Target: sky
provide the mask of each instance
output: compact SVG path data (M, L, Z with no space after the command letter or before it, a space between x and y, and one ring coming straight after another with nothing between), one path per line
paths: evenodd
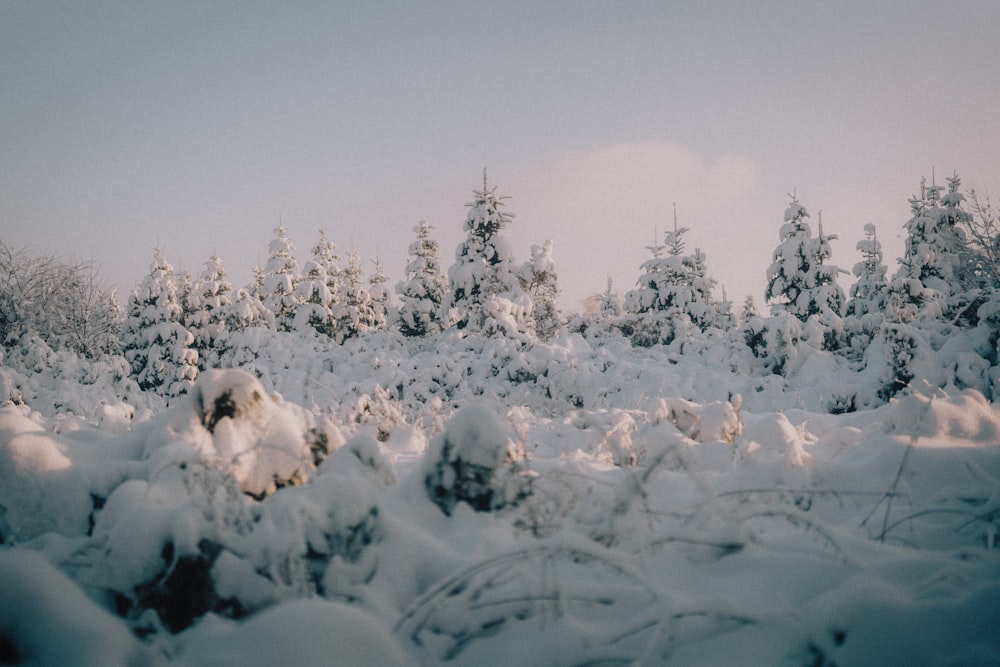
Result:
M792 193L836 239L830 263L851 270L865 223L875 223L891 274L895 272L912 196L921 183L959 173L965 186L1000 194L1000 1L939 1L577 2L190 2L1 0L0 10L0 242L94 264L125 295L147 274L157 244L174 267L198 275L209 256L219 254L234 284L247 284L280 223L286 227L302 264L323 228L344 258L353 248L371 269L377 256L393 282L402 279L415 224L430 222L446 268L452 264L473 189L481 188L483 167L516 218L506 233L518 260L528 260L531 246L552 239L564 310L578 311L584 298L611 288L622 295L634 286L651 245L673 226L674 204L689 247L704 250L709 272L738 306L750 294L760 307L785 208Z

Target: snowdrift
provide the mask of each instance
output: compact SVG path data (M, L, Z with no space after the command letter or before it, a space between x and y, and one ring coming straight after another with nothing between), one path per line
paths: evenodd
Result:
M791 397L780 379L741 377L655 349L589 345L579 335L528 348L444 335L433 345L360 342L336 348L319 362L307 346L261 347L259 353L284 359L258 375L232 369L204 373L190 393L165 406L139 394L114 398L113 383L63 384L64 401L78 412L52 410L55 379L0 367L6 387L29 398L0 410L0 663L33 665L440 664L470 665L689 664L994 664L1000 660L1000 410L975 390L912 392L874 409L829 414L802 391ZM818 386L835 387L839 379L816 377Z

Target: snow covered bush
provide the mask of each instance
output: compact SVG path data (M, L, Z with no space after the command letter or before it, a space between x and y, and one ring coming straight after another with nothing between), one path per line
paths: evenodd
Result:
M25 249L15 249L0 240L0 347L12 347L23 337L33 335L41 337L53 349L66 349L90 357L116 352L119 347L120 312L112 290L103 284L96 267L87 263L72 263L49 256L38 256Z
M424 456L424 479L428 497L449 516L460 501L477 511L493 511L515 502L527 493L526 478L522 475L520 463L525 459L525 452L509 428L493 410L482 406L469 406L456 413L446 425L444 431L433 440Z

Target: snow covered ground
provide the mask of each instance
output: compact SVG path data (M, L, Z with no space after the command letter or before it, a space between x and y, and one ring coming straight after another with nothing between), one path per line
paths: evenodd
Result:
M36 345L0 364L0 389L14 399L0 410L0 665L421 665L737 665L983 665L1000 663L1000 410L973 389L911 391L873 409L829 415L830 398L866 379L821 352L803 360L788 378L748 373L721 348L690 356L609 339L598 346L577 335L529 346L448 333L417 342L387 333L335 346L291 334L257 341L252 373L236 370L203 373L193 391L170 402L139 390L118 367L87 362Z

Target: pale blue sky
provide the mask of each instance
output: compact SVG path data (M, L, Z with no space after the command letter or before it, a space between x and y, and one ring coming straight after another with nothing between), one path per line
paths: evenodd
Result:
M655 231L669 226L674 201L691 245L705 250L709 269L737 302L750 292L762 306L765 275L790 191L835 234L833 263L849 270L859 258L854 247L868 221L877 224L892 274L911 195L934 168L940 181L957 169L966 183L1000 193L1000 1L812 2L179 2L6 0L0 4L0 234L8 244L95 261L126 292L144 276L157 242L175 267L198 273L207 257L218 252L236 283L247 282L281 219L303 261L322 226L344 255L353 246L367 259L379 253L393 281L401 279L414 224L423 219L434 225L446 267L451 264L472 189L480 186L484 164L517 217L508 235L518 258L527 260L531 244L551 238L567 307L574 310L585 295L602 291L610 274L620 294L633 287Z

